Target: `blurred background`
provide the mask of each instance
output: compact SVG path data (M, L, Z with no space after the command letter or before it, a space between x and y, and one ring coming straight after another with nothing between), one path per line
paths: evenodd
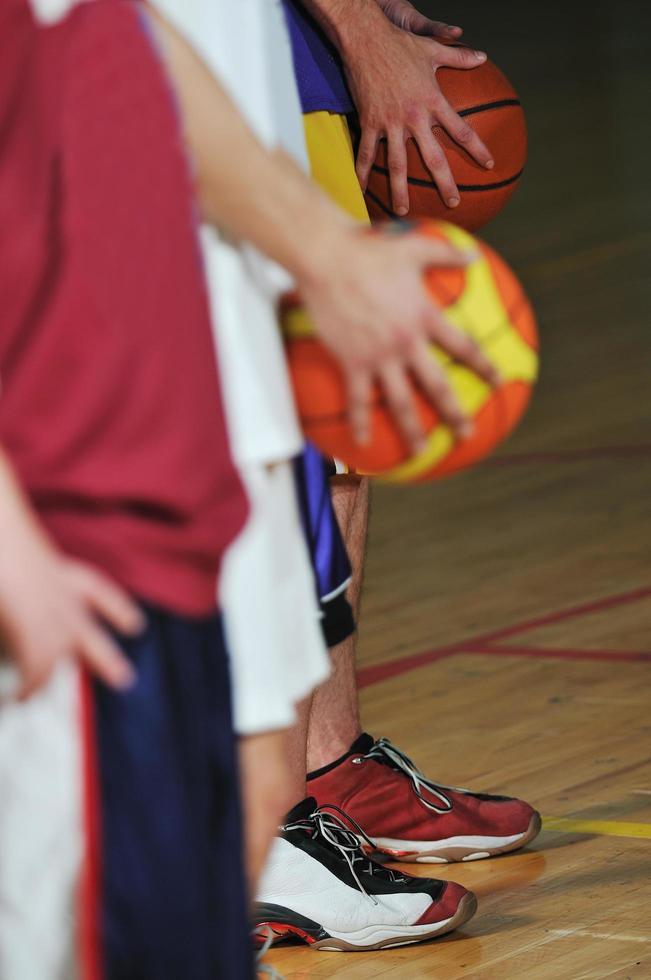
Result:
M430 16L464 26L466 41L486 50L516 86L524 105L529 125L529 158L522 185L503 213L480 234L500 251L519 275L535 306L541 335L543 374L521 427L493 458L464 475L408 490L378 485L373 495L368 569L362 603L360 654L363 720L368 730L396 738L434 778L526 798L541 810L546 824L534 850L475 865L423 867L422 872L460 881L479 895L481 912L460 934L425 948L382 956L382 978L562 979L651 976L648 904L651 894L651 724L649 720L651 653L651 244L650 7L642 2L514 4L501 1L440 4L418 3ZM376 976L379 972L353 973L331 957L318 976ZM289 960L279 961L289 977L318 975L288 970Z
M496 459L449 481L411 489L406 507L402 488L376 488L362 626L361 659L397 655L396 636L387 634L383 620L388 590L400 646L412 651L462 638L468 632L500 625L506 613L513 617L534 614L540 605L570 604L597 593L623 591L651 578L651 271L651 131L648 102L651 91L650 7L642 3L552 3L531 5L472 0L459 6L420 1L417 6L431 16L465 27L465 41L485 50L513 82L524 104L529 128L529 158L522 184L505 211L479 234L502 253L520 277L533 302L541 331L542 374L527 416ZM643 639L648 644L648 616ZM406 575L405 546L410 573Z

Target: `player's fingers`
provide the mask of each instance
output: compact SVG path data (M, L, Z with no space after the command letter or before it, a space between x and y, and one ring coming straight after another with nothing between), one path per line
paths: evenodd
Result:
M492 386L500 384L500 375L496 368L473 339L450 324L439 310L432 304L429 314L429 324L428 335L440 348L446 352L456 361L465 365Z
M424 443L424 429L418 415L413 391L408 376L404 367L398 360L392 360L384 364L381 368L379 374L385 393L389 409L399 429L412 452L416 453L422 450Z
M468 438L473 433L473 426L471 421L464 412L443 368L436 361L427 343L423 342L414 347L410 360L410 366L423 392L428 398L442 419L452 430L458 438Z
M95 568L84 565L74 565L73 570L79 590L96 614L118 632L131 635L136 634L144 628L144 617L138 606L124 590Z
M357 368L348 372L347 378L348 418L356 443L363 445L369 442L371 427L372 378L367 369Z
M381 5L387 17L401 30L425 36L450 36L457 37L462 33L462 29L433 20L420 13L409 0L383 0Z
M378 131L372 128L366 127L363 128L357 152L356 163L356 171L358 179L364 192L366 189L371 168L375 160L379 138Z
M460 249L445 241L428 237L416 231L404 236L402 240L402 247L421 268L437 267L460 268L467 266L477 258L477 253L473 250Z
M452 68L469 70L477 67L482 64L487 60L487 56L485 52L473 49L464 46L458 47L437 44L436 59L438 65Z
M436 185L443 202L450 208L456 207L460 201L460 196L445 153L434 136L430 125L426 124L412 133L419 147L422 158Z
M440 37L445 39L456 38L460 37L463 32L461 27L449 25L443 22L433 20L418 12L413 7L409 7L405 11L404 15L396 24L403 29L419 36L436 38Z
M437 110L438 121L456 143L460 146L481 165L488 169L492 169L494 162L491 152L472 127L444 100L440 104Z
M453 38L457 39L461 37L463 33L463 28L457 25L450 25L440 22L432 22L434 26L433 31L434 34L445 38Z
M111 687L120 690L128 689L135 681L135 672L131 664L119 648L102 627L90 621L79 629L78 651L81 659L92 673Z
M423 16L421 20L417 21L418 26L416 29L412 28L413 33L430 36L435 38L440 37L445 39L458 38L462 35L463 31L461 27L448 24L429 19Z
M388 163L390 175L391 197L393 210L396 215L402 217L408 213L409 207L409 200L407 176L407 158L405 142L405 135L403 129L393 129L387 133L388 149Z

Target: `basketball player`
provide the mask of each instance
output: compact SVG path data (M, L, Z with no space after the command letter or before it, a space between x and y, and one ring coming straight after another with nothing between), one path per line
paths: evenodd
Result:
M220 556L245 519L245 499L228 451L195 233L191 185L179 131L178 105L203 216L234 239L247 239L295 275L316 325L350 376L354 420L361 435L368 422L365 392L378 376L412 440L418 439L411 406L400 404L405 369L416 370L451 424L461 430L466 422L428 361L426 337L433 337L490 379L490 369L431 308L422 285L422 268L433 263L463 265L468 257L437 242L364 236L278 153L265 152L188 46L160 18L143 19L141 4L85 2L71 10L63 0L5 0L0 17L0 106L4 115L0 167L4 187L0 248L2 398L0 404L0 523L4 543L0 568L0 623L23 703L3 703L0 718L3 858L0 885L2 978L28 980L70 975L65 938L80 857L86 855L81 950L85 975L245 979L249 974L227 668L214 598ZM427 916L437 901L421 886L417 896L392 898L394 910ZM105 682L83 687L84 747L76 739L79 661ZM70 835L83 807L91 837L85 846ZM175 87L175 103L156 55L160 51ZM75 776L83 758L87 786L82 798Z
M483 53L448 48L435 40L459 38L461 30L426 19L404 0L363 0L353 5L331 0L286 0L313 178L359 222L368 222L362 191L380 137L388 138L394 210L401 215L408 211L405 147L407 135L416 139L441 194L452 209L459 197L442 151L430 130L438 122L484 166L493 166L490 152L466 123L456 115L440 94L433 70L440 64L467 70L485 60ZM355 676L354 637L350 634L333 651L332 677L301 708L290 746L293 792L297 801L306 794L304 775L307 767L307 799L287 816L284 839L276 841L260 889L259 921L273 922L276 932L293 931L311 941L329 919L317 887L309 891L315 868L293 851L296 821L313 823L318 837L319 820L317 804L336 804L354 818L374 841L377 849L405 860L451 861L489 856L522 847L533 839L540 829L540 816L524 801L450 789L425 778L408 757L385 738L375 739L361 730ZM351 475L333 480L333 497L355 573L349 595L357 612L368 520L368 482ZM352 144L345 113L358 110L362 131L358 149L356 177ZM303 888L299 909L295 890Z
M281 288L289 288L290 280L249 250L211 232L204 239L204 252L215 313L231 442L254 509L245 533L227 555L220 587L225 623L234 664L237 731L247 736L242 742L250 852L261 855L284 808L274 805L274 765L270 764L268 731L276 733L293 720L294 703L322 680L327 664L314 603L314 584L297 518L295 497L288 489L288 460L300 450L301 439L294 415L279 334L274 300ZM217 2L207 5L161 0L156 5L178 25L226 86L248 120L268 145L281 144L305 170L308 165L287 29L280 6L252 0L236 6ZM314 517L319 526L320 561L316 561L318 595L327 611L323 629L330 643L338 642L338 632L350 627L343 592L351 571L343 547L336 549L339 531L332 511L322 457L309 449L296 465L301 471L301 502L305 496L306 525ZM266 838L256 830L259 815L269 823ZM283 737L273 736L276 763ZM250 872L253 879L260 859L252 856Z
M169 84L134 3L57 3L3 0L0 10L0 375L0 635L0 976L5 980L55 980L138 977L144 980L249 980L252 973L240 840L240 812L229 698L229 671L214 595L221 556L246 519L246 499L229 454L196 235L192 189Z

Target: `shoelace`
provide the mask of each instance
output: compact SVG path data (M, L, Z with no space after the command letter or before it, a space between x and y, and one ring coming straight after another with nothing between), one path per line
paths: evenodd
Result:
M374 896L368 893L355 870L355 864L364 863L363 871L369 875L378 874L393 882L403 882L407 880L404 876L381 865L377 865L369 859L362 849L362 841L366 841L371 848L375 850L375 844L368 836L357 822L340 808L333 804L326 804L316 808L309 817L286 824L280 829L284 831L303 830L310 832L316 831L331 847L337 850L346 861L359 890L376 905L380 904Z
M429 809L440 814L447 813L453 809L452 800L442 791L447 790L463 793L469 793L469 790L437 784L427 779L409 758L391 743L389 739L383 737L379 739L365 755L359 759L377 759L381 761L388 760L392 767L405 773L411 781L417 798ZM442 806L438 806L423 796L423 789L431 794L441 802Z
M261 963L262 960L271 947L273 940L273 931L268 927L255 929L255 933L260 938L265 937L264 941L256 955L256 974L271 978L271 980L285 980L272 965Z

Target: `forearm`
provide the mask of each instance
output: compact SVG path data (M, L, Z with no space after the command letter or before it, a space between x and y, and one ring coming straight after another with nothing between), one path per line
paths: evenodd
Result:
M387 29L389 24L376 0L300 0L302 6L310 13L344 57L354 53L355 49L364 44L369 31Z
M310 281L341 237L342 227L351 223L282 151L269 152L258 142L219 83L190 46L153 10L149 8L159 40L163 60L170 76L179 102L186 139L195 167L197 196L205 219L236 240L246 240L283 266L300 281Z

